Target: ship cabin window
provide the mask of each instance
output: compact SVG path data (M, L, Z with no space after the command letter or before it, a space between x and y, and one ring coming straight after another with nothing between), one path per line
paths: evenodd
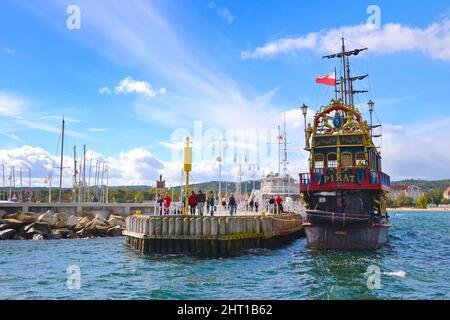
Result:
M361 152L362 153L357 153L356 156L356 166L365 166L366 164L365 154Z
M370 149L369 152L369 167L374 171L378 171L379 169L379 157L376 152L375 149Z
M316 169L319 169L324 168L324 155L322 154L316 154L314 158L314 165Z
M336 168L337 166L337 154L335 153L331 153L327 155L327 167L330 168Z
M347 152L341 154L341 166L345 167L349 167L353 166L353 157L351 153Z

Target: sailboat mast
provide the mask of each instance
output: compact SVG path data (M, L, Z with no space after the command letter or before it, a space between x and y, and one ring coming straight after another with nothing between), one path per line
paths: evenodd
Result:
M283 114L284 118L284 165L283 169L285 177L287 174L287 139L286 121L286 113Z
M61 202L62 198L62 185L63 167L64 148L64 137L65 121L63 116L62 123L62 130L61 149L61 153L60 166L59 193L59 202Z
M3 183L2 194L2 200L6 200L6 196L5 183L5 168L3 163L2 165L2 179Z
M73 180L73 184L74 202L78 201L77 200L77 191L76 187L77 183L77 168L76 151L76 146L74 146L73 149L73 157L74 163Z
M281 132L280 125L278 125L278 138L277 136L278 142L278 173L280 176L281 170Z
M86 200L86 165L86 145L83 145L83 185L82 183L83 192L82 201L85 202Z

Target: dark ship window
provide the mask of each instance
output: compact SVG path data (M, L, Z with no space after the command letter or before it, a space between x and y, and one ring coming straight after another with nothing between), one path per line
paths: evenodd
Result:
M327 157L327 164L328 168L336 168L337 166L337 154L333 153L329 153Z

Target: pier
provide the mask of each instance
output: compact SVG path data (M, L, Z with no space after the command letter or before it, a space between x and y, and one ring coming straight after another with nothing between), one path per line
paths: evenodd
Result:
M153 216L136 215L127 217L126 222L126 230L124 231L125 243L142 254L183 254L207 257L224 257L237 255L248 249L259 248L276 248L303 235L302 219L299 214L280 214L267 216L255 215L231 216L185 216L181 215Z

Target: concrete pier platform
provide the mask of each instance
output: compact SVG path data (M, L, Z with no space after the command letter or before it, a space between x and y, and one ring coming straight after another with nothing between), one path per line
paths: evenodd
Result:
M129 216L126 220L125 243L142 254L184 254L208 257L222 257L238 255L247 249L256 248L276 248L304 234L302 224L302 217L298 214L263 215L223 216L212 217L208 216L187 216L179 215L157 216L147 216L143 215Z

